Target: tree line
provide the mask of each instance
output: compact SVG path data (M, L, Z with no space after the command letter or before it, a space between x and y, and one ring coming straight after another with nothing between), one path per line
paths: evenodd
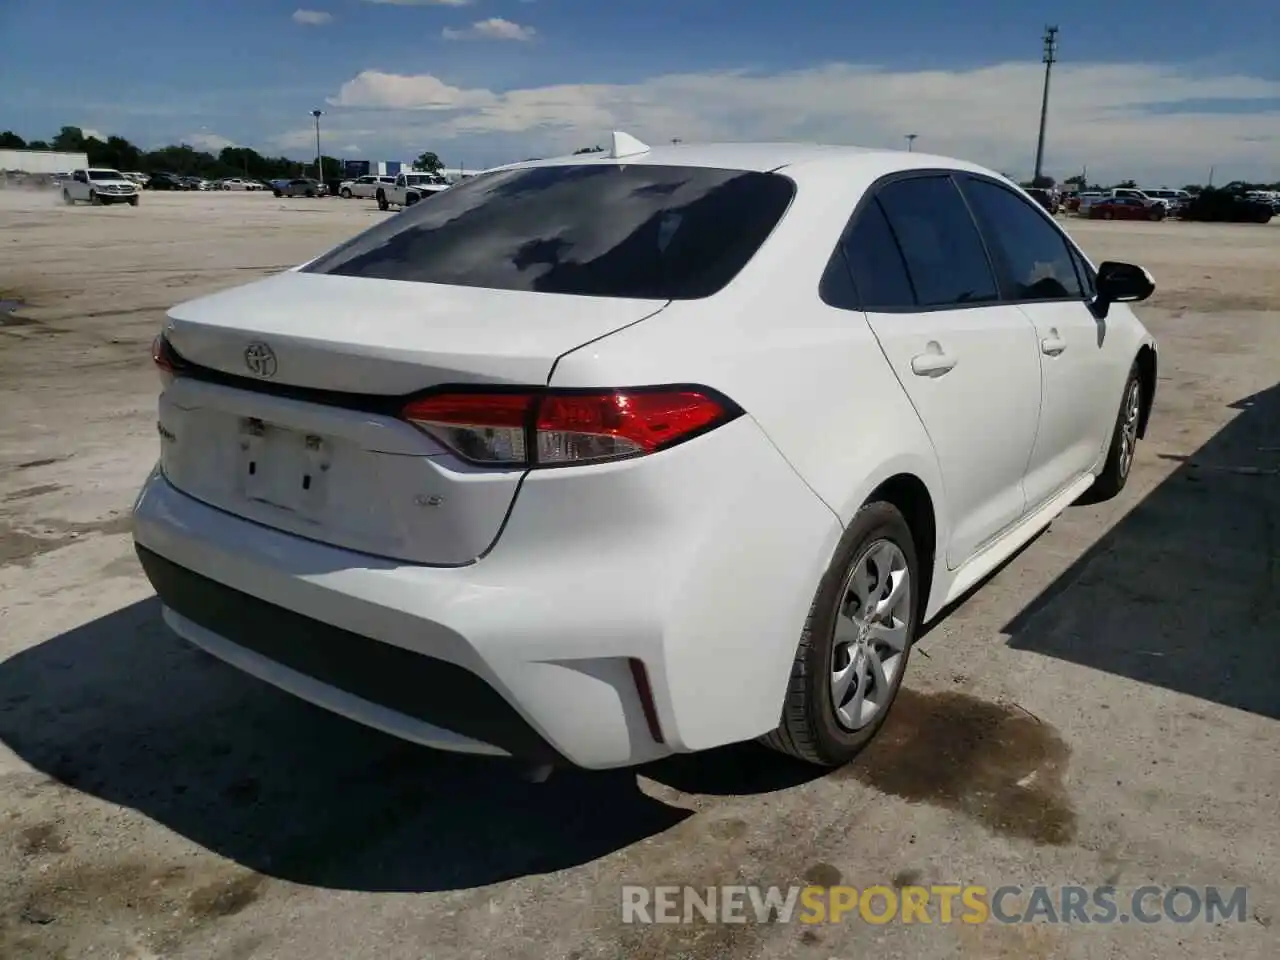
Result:
M239 176L263 181L316 174L314 161L303 162L284 157L265 156L249 147L228 146L215 153L198 149L188 144L172 145L146 151L120 136L108 136L105 140L86 135L80 127L63 126L53 139L28 141L13 131L0 131L0 149L48 150L86 154L90 166L150 174L165 173L214 179ZM341 160L323 155L322 164L327 179L343 175ZM443 167L435 153L425 152L418 159L419 168L431 170Z

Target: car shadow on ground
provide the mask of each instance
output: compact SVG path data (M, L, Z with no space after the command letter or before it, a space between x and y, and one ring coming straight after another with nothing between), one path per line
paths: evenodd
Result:
M1275 719L1280 719L1280 384L1230 405L1240 413L1194 454L1177 458L1183 464L1005 627L1012 648L1031 651Z
M140 812L178 834L254 871L308 885L341 889L412 892L468 888L583 864L670 829L693 813L640 790L634 771L556 773L547 784L525 784L508 763L442 754L396 740L305 704L216 661L169 634L150 598L26 650L0 664L0 740L35 768L79 790ZM1140 504L1007 628L1013 645L1280 719L1277 587L1280 482L1271 474L1231 472L1233 468L1280 466L1280 387L1237 403L1242 413ZM748 743L653 764L643 774L676 790L718 795L767 793L804 783L822 773Z

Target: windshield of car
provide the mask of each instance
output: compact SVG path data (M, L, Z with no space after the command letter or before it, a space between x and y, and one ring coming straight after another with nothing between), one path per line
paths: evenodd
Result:
M116 171L103 169L88 170L89 179L94 180L124 180L123 175Z
M779 222L795 193L794 182L780 174L644 164L592 164L518 168L475 177L395 216L314 261L303 272L563 294L646 299L694 299L712 295L736 276Z

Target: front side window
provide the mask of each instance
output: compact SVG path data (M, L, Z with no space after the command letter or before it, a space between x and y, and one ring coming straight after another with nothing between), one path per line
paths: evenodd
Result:
M1066 240L1055 226L1037 209L1008 189L986 180L966 178L964 188L990 249L1000 268L1005 299L1020 301L1081 298L1083 294Z
M920 307L978 305L998 300L998 289L979 232L957 187L948 175L912 178L893 182L878 190L877 197L900 248Z
M705 168L620 163L549 166L500 171L473 178L372 228L311 264L304 272L575 295L653 299L698 299L719 291L745 266L784 214L794 193L794 182L778 174Z

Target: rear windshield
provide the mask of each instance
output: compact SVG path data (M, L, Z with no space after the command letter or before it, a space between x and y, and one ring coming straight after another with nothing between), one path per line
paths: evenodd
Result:
M794 183L779 174L640 164L587 164L529 168L479 175L412 206L313 262L303 272L561 294L653 299L697 299L715 294L743 268L779 221L794 195Z

